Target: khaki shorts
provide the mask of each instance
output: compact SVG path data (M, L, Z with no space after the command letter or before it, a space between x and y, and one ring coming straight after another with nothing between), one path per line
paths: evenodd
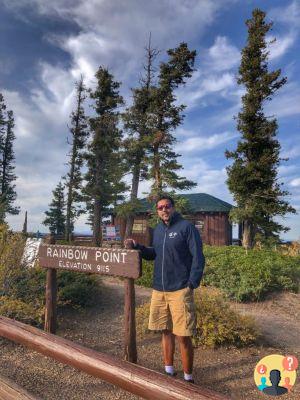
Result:
M166 329L172 331L174 335L181 336L191 336L194 334L196 326L196 318L194 300L193 291L189 288L185 288L180 290L171 292L164 292L153 290L152 295L150 309L149 324L148 329L157 331Z

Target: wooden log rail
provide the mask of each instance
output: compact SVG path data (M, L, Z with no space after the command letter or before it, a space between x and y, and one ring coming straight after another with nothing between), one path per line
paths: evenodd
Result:
M186 383L150 370L146 368L119 359L115 357L97 352L67 340L5 317L0 317L0 335L15 342L26 346L36 351L87 373L119 387L127 391L146 399L155 400L227 400L224 396L207 389L191 384Z
M0 376L0 400L38 400L38 398L30 394L25 390L9 379L4 377Z

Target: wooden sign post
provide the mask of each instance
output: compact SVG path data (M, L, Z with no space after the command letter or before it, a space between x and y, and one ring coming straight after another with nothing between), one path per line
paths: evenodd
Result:
M44 330L55 334L57 325L56 320L56 302L57 292L56 271L57 269L73 271L85 273L92 273L122 277L126 278L125 281L125 305L124 309L125 331L125 336L124 351L126 361L137 363L136 337L135 314L135 300L134 279L141 277L141 257L139 251L128 249L91 247L59 245L53 244L41 244L39 248L38 258L40 266L47 269L46 296L45 319Z
M45 313L44 330L49 333L55 333L57 328L57 273L55 269L48 268L46 274L46 284L45 307ZM49 244L55 244L55 239L54 235L50 235Z

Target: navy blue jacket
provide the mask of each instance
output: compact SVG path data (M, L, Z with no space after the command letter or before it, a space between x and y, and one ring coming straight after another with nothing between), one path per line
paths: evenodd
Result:
M154 260L153 289L160 291L174 291L182 289L188 286L193 289L198 287L202 278L205 261L202 249L202 243L199 232L192 223L182 218L180 214L176 212L172 215L169 226L161 222L154 228L152 248L136 244L136 248L140 250L143 258L149 260Z

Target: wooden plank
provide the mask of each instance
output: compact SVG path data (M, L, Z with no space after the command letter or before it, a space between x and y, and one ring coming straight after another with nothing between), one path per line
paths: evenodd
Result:
M24 389L6 377L0 376L0 400L38 400L38 398L29 393Z
M136 250L132 250L113 248L107 248L91 247L77 246L59 245L41 244L39 250L38 259L41 266L45 268L49 268L69 270L86 273L94 273L104 275L118 276L136 279L140 277L141 273L141 259L140 252Z
M227 400L224 396L210 390L191 384L168 377L159 373L137 365L116 358L105 354L102 354L70 341L42 331L38 329L4 317L0 317L0 335L6 338L26 346L38 352L104 380L141 397L152 400Z
M223 246L227 244L228 241L227 238L226 222L224 216L225 218L225 215L221 213L218 214L219 228L219 245Z

